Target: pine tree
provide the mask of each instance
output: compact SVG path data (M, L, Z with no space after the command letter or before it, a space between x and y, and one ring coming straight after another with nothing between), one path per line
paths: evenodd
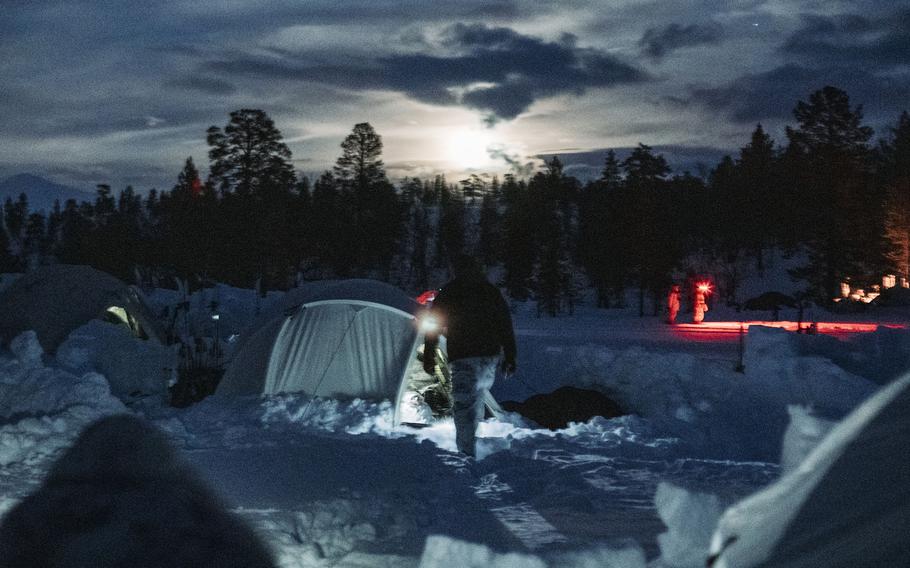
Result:
M210 147L210 181L224 193L234 191L241 195L290 191L295 181L295 174L290 163L291 152L282 139L281 133L264 111L256 109L241 109L230 113L230 121L223 130L213 125L207 132L207 142Z
M457 256L465 251L465 204L463 195L455 186L443 187L440 202L440 211L436 260L438 268L449 266Z
M898 275L910 281L910 115L905 111L900 115L897 125L891 129L891 139L881 142L882 167L886 194L885 205L884 237L889 242L888 258Z
M742 148L737 163L737 179L740 198L736 217L738 229L743 236L744 245L756 260L756 265L760 273L764 270L764 250L782 236L774 230L783 224L786 205L779 190L780 184L776 183L776 158L773 141L759 123L751 136L749 144Z
M30 213L27 219L24 234L23 252L25 257L30 259L30 263L40 263L44 255L48 252L46 246L46 220L44 215L40 212Z
M536 243L534 237L534 221L532 215L532 207L527 187L523 181L517 181L513 175L506 174L502 188L505 210L503 221L503 246L504 284L510 297L520 300L525 300L529 297L536 256Z
M545 170L536 174L528 184L533 232L529 235L533 241L536 252L536 291L539 311L554 316L566 309L574 307L575 294L574 283L571 276L574 271L572 246L576 224L574 204L577 181L564 174L562 162L555 156L545 163Z
M365 192L375 188L380 184L388 183L383 162L380 158L383 146L381 138L369 123L359 123L354 126L352 131L341 144L342 154L337 160L334 169L334 176L342 183L352 187L358 192Z
M654 154L650 146L640 144L621 165L625 175L625 185L627 190L623 215L626 219L630 237L629 266L638 282L639 296L639 315L644 316L644 300L647 290L655 296L664 291L675 259L676 241L680 237L671 230L667 230L671 220L665 189L666 176L671 172L663 156Z
M478 229L478 237L477 256L486 266L490 266L498 262L501 236L500 231L500 220L498 196L499 192L498 182L495 178L490 191L484 193L481 202Z
M613 149L609 149L606 155L601 177L599 181L601 186L608 191L619 188L622 182L620 164Z
M10 240L17 248L21 246L28 213L28 201L25 193L21 193L15 203L11 198L7 198L4 204L4 217L6 230Z
M14 272L18 271L18 264L15 257L11 254L9 239L2 219L0 219L0 273L9 272Z
M807 279L810 290L820 301L830 304L839 294L840 282L852 276L862 275L881 265L880 232L876 227L877 205L866 200L870 179L870 150L867 144L872 134L871 128L862 125L862 106L851 107L848 95L842 90L828 86L811 95L808 103L800 101L793 112L799 127L785 129L789 142L788 157L798 190L798 200L807 231L806 244L809 255L809 263L793 275Z
M350 269L363 272L381 270L387 280L395 251L401 217L400 205L394 188L387 178L381 156L383 146L381 138L369 123L360 123L355 125L352 131L341 144L342 154L337 160L334 169L334 175L346 197L345 201L349 207L344 213L352 219L353 238L350 242Z

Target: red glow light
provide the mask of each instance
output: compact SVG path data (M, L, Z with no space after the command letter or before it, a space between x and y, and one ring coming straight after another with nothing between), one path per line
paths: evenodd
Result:
M711 287L710 283L706 282L699 282L701 283L697 283L697 290L705 294L710 294L711 292Z
M438 292L437 290L428 290L419 295L416 299L417 303L421 305L426 305L434 300Z
M713 333L732 334L739 333L741 326L745 331L751 326L773 327L795 332L798 328L798 322L790 321L748 321L744 322L732 321L725 322L705 322L698 324L675 324L674 329L684 333L703 333L708 332ZM803 332L808 331L813 324L817 333L828 334L842 334L872 332L881 327L892 329L907 329L907 324L863 322L802 322L801 327Z

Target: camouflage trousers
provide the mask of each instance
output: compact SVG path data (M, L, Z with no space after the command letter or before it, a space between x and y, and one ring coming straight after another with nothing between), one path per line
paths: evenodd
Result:
M452 395L454 400L453 413L456 432L456 444L459 451L470 456L475 456L476 429L479 422L484 418L484 394L493 385L500 356L488 356L459 359L449 363L453 386Z

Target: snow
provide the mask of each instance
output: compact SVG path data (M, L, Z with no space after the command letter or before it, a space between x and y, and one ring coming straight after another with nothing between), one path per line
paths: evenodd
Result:
M25 332L10 342L14 358L0 355L0 466L6 468L15 464L35 465L70 444L82 428L101 416L126 410L125 406L111 394L109 385L103 376L93 371L78 375L53 367L45 367L42 362L42 351L34 332Z
M514 316L519 346L519 374L494 386L496 398L519 400L566 385L596 389L613 398L631 414L614 419L596 418L555 431L538 429L514 413L481 424L478 460L456 455L452 420L439 421L426 428L395 427L390 401L316 399L296 394L244 397L213 396L185 409L167 407L162 396L128 397L129 384L156 385L162 362L144 354L140 340L119 336L97 321L73 333L54 359L42 354L32 334L23 334L0 359L0 513L7 512L49 478L47 473L85 427L101 417L122 413L144 418L162 434L175 466L212 490L211 506L250 527L280 566L523 566L666 568L703 565L718 517L725 508L775 481L782 472L801 471L801 457L815 454L827 430L897 372L910 353L910 333L892 329L850 339L794 335L784 331L751 327L745 341L745 373L736 373L737 345L712 340L693 341L652 318L641 320L628 311L581 308L573 318L537 319L532 306L517 306ZM212 331L209 304L217 298L222 338L238 333L281 295L258 300L254 292L221 287L194 293L189 327ZM182 297L174 291L155 291L149 295L160 311ZM115 364L117 356L136 370L131 375ZM427 409L414 404L415 417L426 418Z
M822 562L827 566L854 566L861 565L892 566L906 563L910 542L906 530L910 517L910 463L908 459L907 411L910 406L910 374L882 388L835 426L819 445L796 467L771 486L736 504L725 512L712 539L711 552L719 556L716 568L747 568L760 565L771 559L767 565L801 567L815 566ZM825 498L810 501L812 493L821 493Z
M546 564L540 559L533 556L515 553L497 554L484 546L467 543L444 537L436 536L431 536L427 540L420 562L420 568L441 568L450 566L454 558L459 559L459 564L465 568L547 568Z
M152 341L137 341L126 327L97 320L93 320L73 331L57 349L56 360L62 367L75 373L81 373L95 369L106 377L114 394L124 400L134 396L166 395L166 389L173 376L177 366L175 350Z
M789 405L788 410L790 418L790 423L784 435L782 445L781 470L784 475L796 469L834 426L836 422L813 415L812 409L797 405Z
M279 303L284 293L271 291L262 298L255 290L232 287L220 283L210 288L203 288L185 296L182 291L156 288L144 292L145 299L155 314L166 313L168 318L175 318L175 332L186 335L203 334L213 338L217 329L218 335L226 340L232 336L240 334L261 315L266 313ZM174 317L174 307L185 300L190 306L189 314L182 310ZM219 315L217 320L211 319L214 314Z
M716 524L722 512L720 500L715 495L687 491L668 483L660 483L655 496L655 503L660 517L669 530L657 536L663 562L667 567L680 568L702 568L707 558L707 550Z
M641 329L642 339L630 345L622 325L631 324L631 334L637 334L639 322L625 320L607 321L594 330L578 325L586 320L573 322L561 319L559 332L539 328L530 333L524 330L533 320L519 319L518 347L521 359L518 380L494 386L493 392L500 400L519 399L567 385L600 390L612 398L623 408L644 418L661 438L678 440L679 450L683 455L719 459L778 461L782 452L780 443L789 420L787 405L811 406L829 417L840 418L877 388L870 379L850 373L827 357L801 354L799 342L808 338L777 329L750 327L745 343L745 374L734 372L736 353L722 345L707 358L700 343L688 347L665 326ZM814 336L807 339L825 341L830 337Z

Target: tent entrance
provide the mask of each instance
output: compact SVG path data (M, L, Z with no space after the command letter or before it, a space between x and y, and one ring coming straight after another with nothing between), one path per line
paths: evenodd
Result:
M426 373L423 368L424 347L422 343L416 350L416 355L412 360L406 377L405 392L400 402L399 411L402 423L413 426L424 426L452 416L454 401L452 394L452 382L447 357L444 350L437 347L435 357L436 366L432 375ZM502 411L499 405L488 391L484 397L485 418L495 417Z
M148 336L136 318L123 307L112 305L104 311L102 319L106 322L124 326L129 329L134 336L143 339L148 339Z
M417 393L429 408L434 418L437 419L452 415L453 404L451 374L449 370L447 358L444 352L437 346L435 356L435 371L432 375L428 374L423 370L424 346L420 345L414 363L419 364L418 372L410 374L410 383L407 390Z

